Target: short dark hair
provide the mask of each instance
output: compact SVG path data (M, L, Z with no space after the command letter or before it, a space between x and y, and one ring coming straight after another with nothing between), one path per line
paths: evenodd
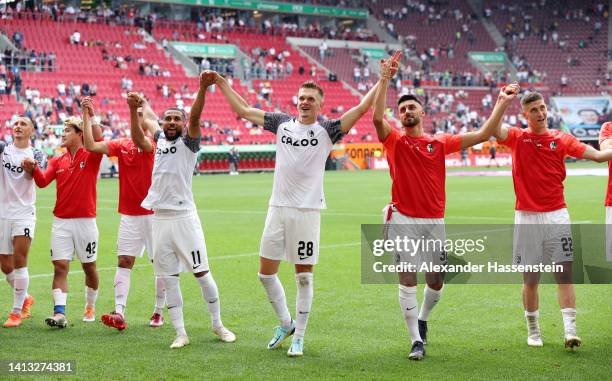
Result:
M423 106L422 102L414 95L410 94L403 94L398 100L397 104L398 106L402 103L406 101L414 101L420 105Z
M184 110L175 107L171 107L167 109L166 109L163 114L164 115L169 111L176 111L180 112L183 119L184 120L186 120L186 115L184 111Z
M324 95L324 93L322 89L317 83L312 80L308 80L301 84L300 88L314 89L318 91L321 97L322 99Z
M521 106L524 106L530 103L540 100L544 100L544 97L538 92L531 92L529 93L524 95L521 99Z

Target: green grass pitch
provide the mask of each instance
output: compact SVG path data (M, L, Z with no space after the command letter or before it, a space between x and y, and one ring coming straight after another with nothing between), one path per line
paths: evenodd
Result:
M390 200L390 180L387 171L327 172L324 190L329 208L322 213L320 264L315 269L315 297L306 336L304 358L293 359L286 357L287 343L282 350L268 351L265 347L277 322L257 277L259 244L272 184L272 174L258 174L203 176L194 178L194 193L206 236L210 266L220 290L223 322L239 336L235 344L221 344L211 332L209 315L194 277L185 273L182 277L186 328L192 344L180 350L168 349L175 335L168 319L162 328L152 329L147 326L154 304L153 271L145 259L139 259L133 273L126 315L129 327L120 333L99 323L99 316L114 309L113 282L116 259L118 181L101 179L98 184L98 224L100 236L98 259L101 281L96 323L81 323L84 302L84 278L77 261L72 263L67 311L70 327L62 330L47 328L43 319L52 313L51 282L52 267L49 258L50 221L55 195L54 186L38 192L38 222L34 244L30 254L31 294L36 297L32 318L16 329L0 329L0 360L76 360L76 374L69 379L143 379L152 380L188 378L211 379L394 379L419 378L435 380L450 379L608 379L612 373L611 341L612 291L611 285L577 285L578 332L585 344L575 352L564 350L562 340L563 329L554 285L541 286L541 322L545 347L537 349L528 347L519 285L449 285L431 317L426 359L421 362L408 362L409 340L398 305L396 285L360 285L360 223L380 223L382 207ZM513 223L514 194L511 177L449 177L447 181L447 223ZM603 202L607 177L580 176L566 179L566 198L573 222L605 223ZM293 314L296 288L292 269L284 262L280 273ZM0 282L0 307L7 315L13 300L8 284ZM46 374L33 379L57 379L62 376Z

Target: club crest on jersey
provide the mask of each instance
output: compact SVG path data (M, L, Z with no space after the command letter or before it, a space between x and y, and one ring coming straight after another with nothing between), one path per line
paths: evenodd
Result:
M308 136L309 138L313 138L315 135L315 133L311 130L308 131Z
M550 145L550 149L554 151L556 150L557 146L557 145L555 141L551 141L549 147Z
M429 143L430 144L427 144L426 148L429 153L433 152L433 144Z
M79 165L82 170L85 166L85 162L81 161Z

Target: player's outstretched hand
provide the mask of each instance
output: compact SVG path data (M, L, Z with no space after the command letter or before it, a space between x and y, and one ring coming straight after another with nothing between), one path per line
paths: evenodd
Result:
M401 56L401 51L397 49L390 58L385 60L381 60L381 74L380 72L381 77L390 80L397 72L399 68L399 63Z
M402 55L401 50L397 49L394 53L390 59L390 64L391 76L393 77L397 72L399 68L399 66L400 60Z
M25 171L30 174L32 174L37 164L37 163L33 158L27 157L22 161L21 166L23 169Z
M94 117L95 113L93 99L89 97L83 97L81 100L81 106L83 113L87 112L90 117Z
M205 70L200 74L199 83L201 89L205 89L212 85L216 83L218 75L218 73L214 71L210 70Z
M143 101L141 97L138 93L133 92L129 92L127 95L127 102L130 109L136 109L141 106L142 106Z
M503 87L500 91L500 93L498 99L503 102L510 102L517 98L520 91L520 87L518 83L516 82L513 83Z

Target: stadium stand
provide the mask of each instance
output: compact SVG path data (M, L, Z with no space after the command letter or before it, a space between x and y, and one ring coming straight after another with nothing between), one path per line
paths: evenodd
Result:
M301 47L311 58L306 57L285 40L288 36L378 41L382 38L366 28L364 22L327 24L315 22L299 28L296 16L262 18L257 24L250 12L237 11L233 13L211 8L198 9L189 20L173 21L156 14L141 17L135 8L80 10L61 5L56 8L45 7L41 12L7 10L0 23L0 29L9 40L18 32L21 36L22 54L36 53L34 62L14 71L11 65L1 65L0 78L4 71L14 93L15 75L21 79L19 98L12 94L0 97L0 139L5 138L11 118L22 113L31 116L38 125L43 146L56 144L58 137L44 126L60 124L65 117L78 111L79 96L95 92L101 121L108 126L106 137L124 136L129 118L124 96L129 89L144 92L156 110L178 106L188 111L198 84L167 51L169 41L233 43L250 58L251 64L244 67L244 77L233 76L233 86L253 105L266 110L292 113L295 109L296 91L303 80L318 80L326 91L324 117L333 118L360 101L353 88L364 94L377 80L377 73L370 68L369 79L365 79L366 58L359 51L346 48L328 48L323 58L317 46ZM313 4L353 7L367 7L383 28L396 37L404 50L403 66L387 97L391 106L402 93L413 92L427 100L428 117L424 126L429 130L457 132L479 127L496 99L497 87L511 80L508 72L483 74L467 60L469 51L493 51L504 48L497 45L467 1L435 2L380 0L375 4L358 0L335 2L320 0ZM505 48L520 74L541 83L544 94L597 94L607 89L607 7L594 1L570 1L565 8L549 12L537 5L506 4L485 0L482 14L483 20L493 22L505 38ZM265 144L274 142L274 136L236 117L218 91L207 96L207 112L202 123L203 144ZM343 142L373 142L376 135L367 113ZM273 160L262 157L244 165L253 169L273 166ZM204 160L206 169L219 170L227 164L221 158ZM513 106L506 121L512 124L521 124L518 106ZM227 72L235 74L235 68L245 62L221 61ZM52 71L43 63L52 51L55 58ZM329 81L328 72L336 74L338 81ZM361 73L358 81L355 77L356 67ZM563 77L569 78L566 85L560 84Z

